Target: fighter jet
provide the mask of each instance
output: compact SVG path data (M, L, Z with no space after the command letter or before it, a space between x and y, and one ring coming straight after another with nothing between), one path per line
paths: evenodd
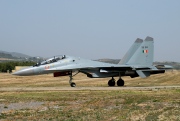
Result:
M144 78L148 77L153 74L165 73L166 68L167 69L172 69L172 67L167 65L153 65L154 49L154 41L152 37L145 37L147 38L143 41L144 40L138 38L133 44L125 55L118 64L113 64L100 62L81 58L79 57L75 57L66 55L56 56L53 57L38 63L35 65L18 71L12 74L14 75L25 76L36 75L53 73L54 77L65 76L69 76L70 78L69 83L71 87L75 87L77 85L72 81L73 77L79 73L82 73L86 75L91 78L101 78L112 77L108 82L109 87L110 86L115 86L116 82L114 78L115 77L119 77L118 81L117 82L117 86L124 86L124 80L120 77L126 76L130 76L131 78L140 77Z

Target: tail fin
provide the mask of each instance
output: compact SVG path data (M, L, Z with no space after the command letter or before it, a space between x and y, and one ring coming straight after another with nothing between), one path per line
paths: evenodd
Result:
M137 38L135 42L133 44L125 55L118 64L122 64L120 65L126 64L136 51L140 46L142 44L143 40L138 38Z
M152 66L153 62L154 54L154 43L153 38L149 37L146 37L146 38L141 45L132 56L126 64L129 65L139 65L148 66Z

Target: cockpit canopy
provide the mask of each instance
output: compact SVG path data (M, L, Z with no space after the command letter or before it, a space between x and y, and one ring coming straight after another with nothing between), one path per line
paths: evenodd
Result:
M37 66L44 65L48 64L53 63L66 58L66 56L65 55L61 55L59 56L55 56L43 61L38 63L34 65L34 67Z

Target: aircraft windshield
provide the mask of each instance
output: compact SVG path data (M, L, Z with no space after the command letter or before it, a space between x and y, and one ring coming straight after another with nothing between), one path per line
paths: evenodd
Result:
M34 66L46 65L47 64L53 63L66 58L66 56L64 55L60 55L62 56L55 56L53 57L38 63L35 65Z

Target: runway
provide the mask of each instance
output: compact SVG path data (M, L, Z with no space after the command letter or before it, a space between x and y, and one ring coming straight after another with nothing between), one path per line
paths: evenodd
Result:
M149 87L6 87L0 88L0 92L14 92L18 91L16 92L31 91L79 91L88 90L101 91L105 90L103 91L119 90L139 90L146 91L144 90L154 91L161 90L176 89L180 89L180 86L153 86Z

